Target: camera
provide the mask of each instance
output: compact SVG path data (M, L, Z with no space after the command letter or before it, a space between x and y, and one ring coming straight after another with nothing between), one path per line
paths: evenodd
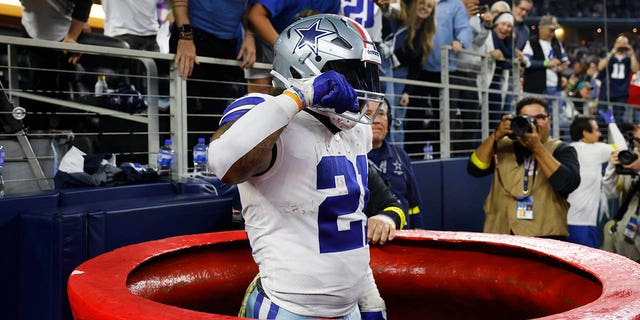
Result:
M619 53L624 53L628 51L630 49L627 47L618 47L617 50Z
M627 150L623 150L618 153L618 158L621 164L624 165L628 165L632 163L636 160L638 159L638 157L634 152Z
M488 10L488 6L486 5L482 5L478 6L478 14L481 15L487 12Z
M527 115L521 115L512 118L511 121L510 128L512 132L509 136L510 138L515 140L517 137L522 136L527 133L532 133L531 124L535 125L537 129L537 124L534 118Z
M626 124L623 124L622 127L624 131L624 135L628 145L628 150L623 150L618 153L618 159L620 164L616 165L616 174L636 175L636 172L634 170L628 169L623 168L623 165L628 165L632 163L638 159L638 155L634 151L634 143L638 138L635 137L632 131L628 128L624 130Z

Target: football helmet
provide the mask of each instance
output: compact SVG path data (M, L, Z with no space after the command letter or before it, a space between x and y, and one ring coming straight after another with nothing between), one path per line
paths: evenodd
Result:
M381 60L380 55L365 28L350 18L332 14L317 14L297 21L286 28L277 39L274 46L275 55L273 63L274 87L286 89L291 86L287 79L298 79L316 76L328 70L334 70L344 75L351 86L357 91L360 110L356 112L346 112L338 114L334 109L312 106L318 110L331 114L331 119L337 115L348 121L353 121L367 124L371 124L371 118L365 116L369 104L376 103L379 107L385 95L380 93L380 85L378 71Z

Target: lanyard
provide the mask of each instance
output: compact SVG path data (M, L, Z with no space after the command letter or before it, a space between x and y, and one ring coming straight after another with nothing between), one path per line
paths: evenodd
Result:
M530 156L525 159L523 165L524 165L523 194L527 194L529 190L529 180L531 176L533 181L533 176L535 173L535 158L532 156Z
M535 175L535 158L532 156L528 156L523 163L524 169L524 184L523 188L524 190L524 194L532 194L532 189L529 193L529 179L531 179L531 185L533 190L534 185ZM523 196L517 196L513 195L510 191L505 188L502 180L498 164L498 159L497 155L494 155L495 169L500 185L510 196L517 200L521 199Z

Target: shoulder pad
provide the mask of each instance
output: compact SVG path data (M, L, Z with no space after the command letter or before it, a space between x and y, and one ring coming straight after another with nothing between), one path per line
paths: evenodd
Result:
M250 110L256 105L261 103L265 101L266 99L264 94L249 94L244 96L237 99L230 103L224 111L221 119L218 126L222 126L227 123L236 120Z

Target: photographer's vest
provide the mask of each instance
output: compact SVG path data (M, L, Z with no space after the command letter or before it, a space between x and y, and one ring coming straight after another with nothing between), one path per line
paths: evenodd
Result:
M556 192L537 164L533 175L529 180L530 185L527 194L523 192L525 171L524 164L517 164L513 141L509 139L501 139L497 145L497 160L493 180L489 194L485 202L484 209L486 216L484 227L485 233L511 234L529 236L568 236L567 214L569 206L567 200ZM533 195L533 220L516 219L516 197ZM549 139L543 146L551 153L563 142L555 139Z
M603 244L601 249L611 252L617 253L635 261L640 261L640 235L636 234L632 241L625 239L624 233L628 223L633 218L640 220L638 209L640 202L640 191L634 193L622 218L618 221L612 218L604 225L603 232ZM632 177L628 175L621 175L618 179L622 192L621 193L620 201L622 202L632 188Z

